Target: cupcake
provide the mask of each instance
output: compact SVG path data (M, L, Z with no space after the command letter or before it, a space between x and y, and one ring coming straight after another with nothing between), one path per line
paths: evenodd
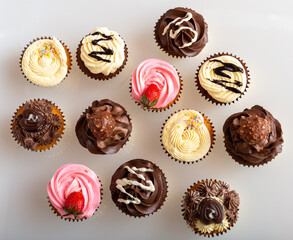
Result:
M130 216L139 217L144 217L154 213L159 209L160 209L164 202L167 195L167 181L161 169L153 163L147 160L139 159L133 159L121 165L116 171L112 177L110 188L112 199L118 208L124 213Z
M281 125L278 120L274 118L272 114L261 106L255 105L250 109L246 109L242 112L236 113L229 117L225 122L223 127L224 135L224 141L226 150L236 162L245 166L258 166L266 164L276 157L282 150L283 136Z
M206 179L198 182L189 188L185 194L183 201L182 208L183 216L188 226L197 234L210 237L211 236L222 234L234 226L234 225L238 219L238 214L240 201L238 193L234 190L231 190L229 185L223 182L224 181L210 180Z
M45 99L30 100L18 108L15 113L12 120L11 128L13 136L18 143L26 149L34 151L44 151L54 146L61 137L64 131L65 121L61 111L51 102Z
M197 162L205 157L210 152L215 140L215 135L212 124L208 118L199 112L194 110L182 110L175 113L168 118L164 124L163 129L161 133L161 140L163 148L169 156L177 161L185 163L192 163Z
M244 93L248 87L249 81L249 72L244 62L237 57L227 53L222 53L220 54L215 54L206 59L199 68L197 72L196 81L197 86L199 90L204 97L210 101L217 104L224 105L232 103L240 98Z
M156 59L149 59L142 62L134 71L131 81L131 95L133 100L144 109L155 111L160 111L169 108L179 97L181 90L181 79L175 68L170 64L162 60Z
M156 24L154 33L156 41L160 48L168 54L174 57L193 57L199 54L205 46L208 41L208 34L207 36L208 26L204 20L203 16L191 9L179 7L169 10L163 14Z
M66 164L58 169L50 181L47 186L47 190L50 207L51 207L55 214L63 219L71 221L77 221L86 219L91 217L97 209L100 204L101 200L101 185L99 180L96 174L92 170L85 166L80 164Z
M54 37L53 38L49 37L42 38L38 38L27 45L22 54L20 63L21 65L22 72L29 81L36 85L40 86L49 87L57 85L64 79L69 72L71 67L71 58L70 53L66 45Z
M124 67L127 61L128 56L128 52L127 47L124 41L117 32L110 30L105 27L101 27L94 30L89 34L82 39L78 47L76 55L77 59L77 63L82 72L86 74L87 76L97 80L106 80L115 77Z
M96 100L92 104L81 116L76 125L75 129L77 138L82 146L88 149L88 151L94 154L112 154L118 152L124 145L128 140L132 130L132 124L129 116L126 111L124 107L119 104L108 99L104 99L100 101Z

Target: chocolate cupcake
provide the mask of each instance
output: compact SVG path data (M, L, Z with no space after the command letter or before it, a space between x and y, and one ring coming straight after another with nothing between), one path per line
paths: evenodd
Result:
M199 112L194 110L182 110L171 115L166 121L163 127L161 134L161 140L163 148L170 157L182 163L192 163L197 162L201 160L207 156L213 146L215 139L215 135L211 121L205 116Z
M124 107L119 104L112 101L108 99L104 99L100 101L97 100L93 102L91 107L90 107L82 114L75 127L76 135L81 145L89 150L92 154L112 154L118 152L124 145L127 141L130 135L132 130L132 126L130 118L126 111Z
M57 85L66 77L70 70L71 66L71 56L69 50L65 44L54 37L41 37L34 40L27 45L22 54L20 62L22 72L25 77L32 83L39 86L49 87Z
M179 7L169 10L163 14L156 24L154 33L156 42L165 52L174 57L193 57L199 54L205 46L208 41L208 34L207 36L208 28L207 24L204 20L203 16L191 9Z
M11 127L12 132L13 136L18 143L26 149L34 151L43 151L51 148L61 137L64 131L65 121L61 111L52 103L45 99L29 100L18 109L13 117Z
M196 84L201 94L207 99L212 102L216 104L224 105L232 103L240 98L244 93L248 87L249 81L249 72L244 62L239 58L228 53L218 53L220 54L215 54L206 59L201 65L197 71L196 78Z
M182 201L182 208L183 216L190 228L197 234L210 237L211 236L222 234L234 226L234 225L238 219L238 214L240 201L238 193L234 190L230 190L230 186L222 181L212 180L205 179L196 183L188 189Z
M124 67L127 61L128 56L128 52L127 47L124 41L117 32L110 30L105 27L101 27L94 30L89 34L82 39L77 49L76 58L77 56L77 63L82 72L86 74L89 77L98 80L106 80L115 77Z
M236 162L245 166L258 166L266 164L277 156L282 150L283 136L281 125L278 120L274 118L272 114L260 106L256 105L249 109L243 109L245 111L234 114L227 119L223 126L224 136L224 141L227 152L229 153Z
M143 217L152 214L161 208L167 195L167 181L161 169L153 163L147 160L139 159L133 159L121 165L116 171L112 177L110 188L112 199L118 208L127 215L137 217Z

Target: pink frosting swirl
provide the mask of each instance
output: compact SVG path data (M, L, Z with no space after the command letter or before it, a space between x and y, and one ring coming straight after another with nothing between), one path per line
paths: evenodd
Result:
M180 82L178 74L175 68L169 63L162 60L156 59L147 59L140 64L135 70L132 76L132 97L136 102L140 102L144 91L149 84L155 84L161 89L161 93L157 103L154 107L157 108L164 108L173 101L176 97L180 89Z
M84 217L88 218L91 217L99 205L101 200L101 185L96 174L92 170L85 166L80 164L66 164L58 169L47 186L47 190L49 199L51 203L62 216L67 213L61 208L64 206L66 200L70 193L78 191L81 191L83 194L85 202L84 203L83 214L76 217L79 219ZM73 215L63 217L74 219Z

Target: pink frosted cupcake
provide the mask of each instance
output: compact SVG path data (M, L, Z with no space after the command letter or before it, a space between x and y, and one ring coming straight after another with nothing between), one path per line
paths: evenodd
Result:
M50 205L52 209L56 214L62 218L70 220L77 221L89 218L92 216L100 204L101 200L101 185L97 176L92 170L85 166L80 164L66 164L58 169L47 186L47 191Z
M169 108L179 97L181 90L181 79L176 69L170 64L162 60L156 59L147 59L140 64L134 71L131 82L131 95L134 101L139 105L145 110L160 111Z

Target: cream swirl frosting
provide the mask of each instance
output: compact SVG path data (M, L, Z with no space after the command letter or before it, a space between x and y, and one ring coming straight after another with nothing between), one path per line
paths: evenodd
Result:
M135 70L132 76L132 97L136 102L140 102L145 89L150 85L153 84L157 85L160 90L161 90L159 99L155 107L158 108L163 108L167 106L175 99L179 92L180 88L180 81L179 76L175 68L169 63L162 60L156 59L149 59L142 62Z
M162 140L164 147L172 157L178 160L188 162L197 160L201 158L206 155L210 148L211 144L211 139L209 131L204 123L204 117L198 112L194 110L183 110L179 112L174 114L173 114L165 124L162 134Z
M67 213L62 209L64 205L67 198L72 192L81 191L84 197L84 207L82 210L83 214L76 218L81 218L85 217L87 218L91 217L99 205L101 200L101 185L96 174L92 170L85 166L80 164L66 164L58 169L47 186L47 190L49 199L54 208L63 216ZM63 218L70 218L74 219L74 215L70 215Z
M97 28L93 31L87 36L83 38L82 43L80 56L85 65L91 73L108 75L115 72L118 68L122 66L125 58L125 44L122 38L118 34L116 31L112 31L105 27L100 27L102 28Z
M23 72L28 79L33 83L40 86L50 87L59 84L65 77L68 71L67 59L67 55L65 50L62 44L54 36L53 39L44 39L38 40L32 43L25 51L22 58L22 68Z
M220 102L229 103L237 99L244 91L246 87L247 81L247 76L245 68L241 62L237 58L227 55L223 55L218 57L212 58L204 62L200 69L199 74L199 80L200 84L209 94L213 98Z

